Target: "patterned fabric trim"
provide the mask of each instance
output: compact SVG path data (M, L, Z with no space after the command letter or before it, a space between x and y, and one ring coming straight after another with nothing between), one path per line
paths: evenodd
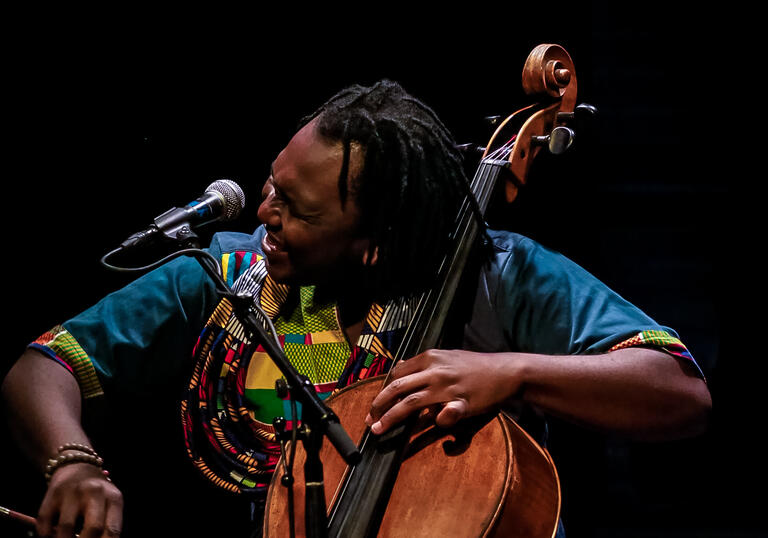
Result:
M273 319L277 317L282 306L287 300L289 293L289 287L275 282L269 275L266 275L260 296L260 303L264 311Z
M656 330L647 330L638 333L632 337L623 341L608 350L611 351L632 347L643 346L650 346L655 347L664 351L671 355L685 360L693 366L699 373L702 378L704 378L704 374L685 345L677 338L666 331Z
M373 304L365 320L362 332L357 342L357 346L383 356L391 360L395 357L392 352L394 349L396 355L396 346L400 343L404 330L410 322L418 306L418 297L410 300L402 300L392 301L383 307L377 304Z
M245 251L235 251L221 254L221 262L222 276L230 287L239 277L253 265L260 261L263 257L259 254Z
M274 432L265 432L251 419L243 400L245 368L240 368L241 360L250 355L248 343L241 341L218 324L232 328L233 306L225 299L220 302L209 323L200 336L194 350L195 356L200 358L196 365L189 383L187 395L181 402L181 413L186 449L193 463L207 479L217 486L233 493L265 492L272 472L279 456L279 446L274 441ZM242 329L233 331L242 334ZM259 447L258 452L250 447Z
M83 398L87 399L104 395L103 389L99 381L91 359L72 335L59 324L35 340L30 346L41 351L69 369L77 379Z
M187 452L194 465L215 485L232 492L259 496L264 494L280 454L272 419L278 416L285 417L287 429L295 428L301 415L301 406L298 402L295 416L289 399L276 399L274 382L283 376L259 343L249 342L231 304L225 298L217 307L202 333L194 350L195 365L181 409ZM273 321L280 344L289 360L299 372L309 378L321 398L327 398L334 390L357 380L387 372L392 364L392 346L398 344L414 310L414 304L398 301L383 307L375 304L366 317L358 344L351 347L341 328L336 305L314 303L314 286L291 288L274 282L268 275L262 258L243 271L232 287L235 293L248 293Z

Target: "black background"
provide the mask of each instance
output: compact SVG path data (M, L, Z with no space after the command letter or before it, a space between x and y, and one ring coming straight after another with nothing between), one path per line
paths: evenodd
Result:
M76 13L18 14L6 23L21 30L7 49L4 142L6 153L6 332L9 337L2 366L5 371L30 340L129 280L99 267L98 258L167 209L194 199L216 178L233 178L246 190L246 212L227 229L253 230L260 186L275 155L289 139L297 121L344 85L393 78L433 107L461 142L485 143L492 132L483 117L508 114L529 103L520 86L520 72L528 52L539 43L559 43L567 49L576 64L580 100L597 106L599 115L580 131L569 154L537 160L526 190L511 211L510 226L570 256L662 323L676 328L707 374L715 405L710 432L694 439L652 445L608 439L564 425L556 425L552 448L563 479L564 515L569 536L756 536L764 532L757 493L765 474L753 418L759 405L759 360L750 356L738 290L751 288L742 267L752 262L744 228L735 225L737 198L722 158L739 158L720 144L713 103L721 96L722 69L709 63L719 44L703 29L718 25L677 7L645 3L616 8L607 1L565 8L552 3L533 8L462 6L430 15L393 5L367 5L366 12L310 13L293 8L277 14L211 13L89 13L99 24L83 24ZM34 513L41 489L2 430L4 477L0 490L0 504ZM127 436L121 442L151 457L158 453L146 439ZM225 225L216 223L202 231L203 240ZM173 497L182 497L181 487L171 487Z

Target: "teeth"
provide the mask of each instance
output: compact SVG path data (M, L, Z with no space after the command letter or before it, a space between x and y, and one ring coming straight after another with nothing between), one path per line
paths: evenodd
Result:
M281 244L270 234L266 234L264 239L264 243L272 250L279 250Z

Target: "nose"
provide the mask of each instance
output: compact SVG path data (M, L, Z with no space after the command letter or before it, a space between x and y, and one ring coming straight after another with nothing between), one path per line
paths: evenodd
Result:
M257 211L257 216L261 222L271 229L280 229L280 210L274 202L274 193L270 191L263 199Z

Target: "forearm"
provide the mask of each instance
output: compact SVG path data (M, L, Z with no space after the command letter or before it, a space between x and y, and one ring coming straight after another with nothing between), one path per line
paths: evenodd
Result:
M640 440L666 440L699 434L706 426L711 405L711 398L705 383L677 360L660 351L637 347L615 351L600 355L549 356L537 355L517 355L521 389L517 396L551 414L587 427L628 436Z
M521 399L550 414L590 428L645 440L663 440L695 435L704 429L712 402L704 382L687 369L676 359L662 352L644 348L629 348L600 355L551 356L511 352L483 353L454 350L430 350L406 361L402 361L393 369L390 382L373 401L367 422L374 433L382 433L411 414L436 405L442 407L435 419L440 426L450 426L462 418L501 408L506 404Z
M45 469L48 458L55 454L58 447L66 443L90 444L88 438L81 425L81 397L80 390L74 377L62 367L34 350L27 350L11 369L2 384L2 395L5 405L11 431L23 450L41 471Z
M62 445L73 443L91 445L81 426L81 395L79 387L73 376L59 365L34 350L28 350L11 369L2 384L2 394L12 431L23 450L41 470L45 469L47 462ZM40 536L50 536L55 532L56 536L83 536L119 536L122 526L123 500L122 493L103 473L100 466L81 462L71 462L60 466L53 472L37 515L37 531Z

